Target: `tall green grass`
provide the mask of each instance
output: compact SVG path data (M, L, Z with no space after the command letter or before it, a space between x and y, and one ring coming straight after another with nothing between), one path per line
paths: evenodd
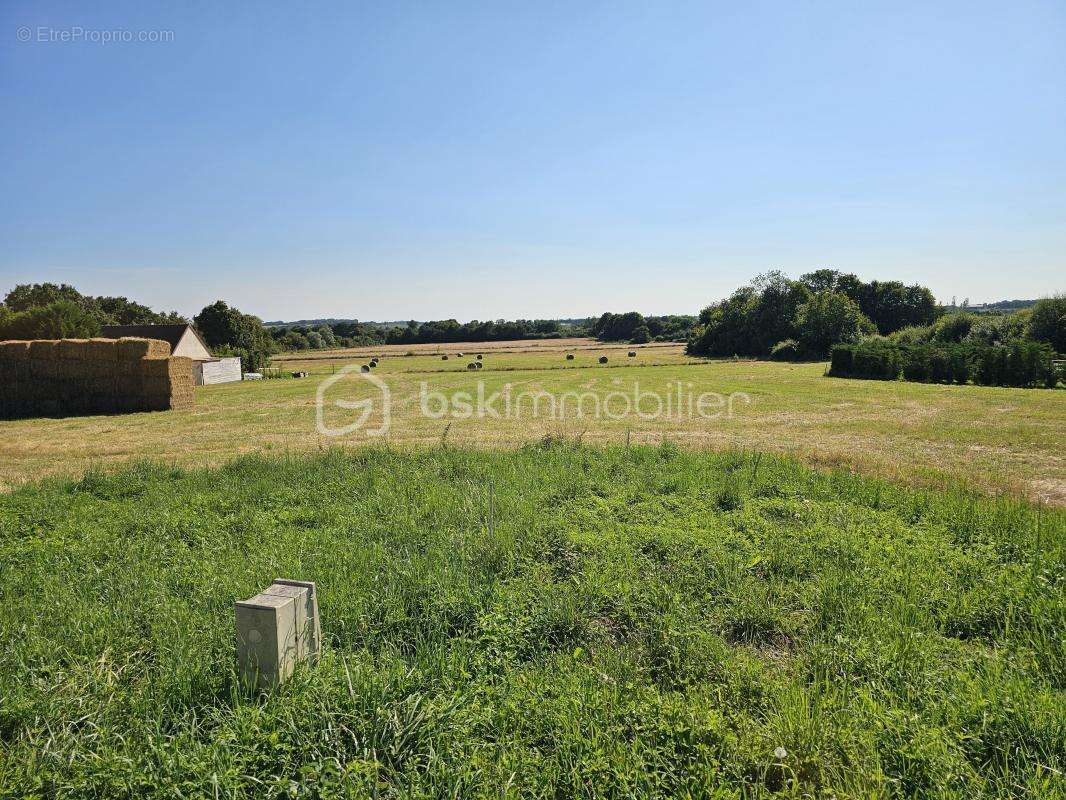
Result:
M362 450L288 459L245 458L217 470L186 472L144 463L118 474L91 472L78 481L40 483L0 499L0 797L759 797L1061 797L1066 767L1065 514L1006 499L911 490L843 472L824 474L770 455L683 453L670 445L603 450L546 442L512 452ZM326 653L269 696L243 695L235 680L232 605L280 575L318 581Z

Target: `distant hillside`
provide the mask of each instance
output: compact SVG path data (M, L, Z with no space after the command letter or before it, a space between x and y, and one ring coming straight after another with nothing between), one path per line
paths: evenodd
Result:
M1032 307L1037 301L1035 298L1030 300L1005 300L976 306L974 307L994 310L1017 310Z
M270 321L262 323L267 327L319 327L325 325L330 326L340 324L360 324L368 326L384 328L399 327L405 327L409 324L407 320L399 321L385 321L381 322L371 321L361 321L356 319L340 318L322 318L318 319L304 319L293 321Z
M389 321L361 321L356 319L334 318L322 318L320 319L305 319L293 321L270 321L262 323L267 327L319 327L324 325L331 326L341 324L358 324L385 329L396 327L408 327L409 320ZM588 318L562 318L550 320L564 326L585 326L595 318ZM419 325L425 321L417 321Z
M1004 300L990 303L980 304L971 304L965 301L959 305L950 304L944 307L954 310L966 311L975 313L1006 312L1011 312L1031 307L1038 301L1036 299L1024 300L1017 299L1015 300Z

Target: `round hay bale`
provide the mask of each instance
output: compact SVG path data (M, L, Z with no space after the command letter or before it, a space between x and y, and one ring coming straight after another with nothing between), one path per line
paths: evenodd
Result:
M600 364L604 364L608 363L608 357L606 356L600 356L598 360Z
M377 362L372 360L367 365L371 368L376 368L377 364Z
M460 358L464 357L464 353L463 352L459 352L455 355Z
M478 369L482 369L483 367L483 363L479 362L473 362L473 365Z
M628 355L629 358L637 357L635 356L637 355L635 351L629 351L627 355Z
M469 362L467 365L467 369L470 370L476 370L477 366L476 362Z
M566 354L566 360L570 361L573 360L574 360L574 355L572 354Z
M479 361L483 360L483 355L481 354L477 354L475 358Z
M370 369L369 365L365 364L360 367L360 372L365 373L369 373Z

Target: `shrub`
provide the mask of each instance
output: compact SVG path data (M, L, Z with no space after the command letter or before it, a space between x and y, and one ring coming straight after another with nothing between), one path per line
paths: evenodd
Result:
M954 383L961 384L965 384L971 379L970 348L964 345L958 345L947 348L948 365L950 373L950 378Z
M874 379L891 380L898 378L901 370L901 360L899 348L882 339L871 339L857 345L853 357L853 368L857 376Z
M929 377L928 352L930 348L923 346L914 346L900 349L903 376L905 380L915 382L925 382Z
M1048 343L1057 353L1066 354L1066 294L1060 294L1055 296L1041 299L1032 307L1027 326L1028 336L1034 340Z
M949 383L952 379L952 371L949 356L949 352L947 348L935 347L929 347L927 350L927 356L926 361L928 373L928 380L935 383Z
M974 324L964 341L968 344L977 345L988 345L1007 344L1014 340L1025 338L1028 312L1024 311L1006 315L990 315L979 318Z
M797 338L805 350L816 356L824 357L835 344L855 342L863 335L876 334L876 327L862 312L856 302L842 293L824 291L816 294L800 306L797 312L796 323Z
M79 305L69 300L58 300L47 305L30 307L28 310L5 314L0 323L0 339L17 339L21 340L75 338L91 338L99 334L100 324L92 315Z
M906 345L925 344L929 342L933 334L933 326L909 326L892 333L888 338L894 342Z
M646 324L638 327L633 333L629 341L634 344L643 344L649 342L651 339L651 334Z
M836 345L832 350L829 374L838 377L851 377L854 372L853 358L854 352L854 345Z
M1007 345L987 346L965 343L942 345L933 344L906 346L884 339L867 339L855 345L839 345L833 349L830 376L853 377L891 380L901 376L908 381L965 383L970 380L980 384L1017 387L1054 386L1059 379L1053 367L1054 353L1048 343L1017 340Z
M970 333L977 321L977 317L970 313L962 312L946 315L936 322L932 329L931 340L940 343L958 343L963 341Z
M800 350L799 343L794 339L786 339L774 345L770 352L770 359L777 361L795 361L799 359L800 355Z

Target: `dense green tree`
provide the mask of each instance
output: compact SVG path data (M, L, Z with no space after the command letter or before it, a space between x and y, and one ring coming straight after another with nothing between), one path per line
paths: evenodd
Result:
M96 317L76 302L70 300L60 299L42 306L31 306L27 310L7 313L0 318L0 339L39 339L88 338L99 335L100 324Z
M620 314L605 312L593 325L590 330L591 334L603 341L630 341L638 329L646 326L645 318L639 312L631 311Z
M1041 299L1031 309L1028 321L1028 335L1032 340L1047 342L1058 354L1066 354L1066 295L1061 294Z
M259 318L242 312L219 300L204 308L194 319L194 323L207 344L219 355L239 355L242 360L242 366L245 371L258 371L266 364L274 344Z
M866 283L853 274L829 269L819 269L801 276L800 281L813 292L832 291L844 294L858 304L863 313L875 323L882 334L888 334L908 326L923 326L931 324L936 317L937 307L931 292L927 288L918 285L908 286L896 281Z
M986 315L979 317L971 328L965 340L969 343L988 345L1003 345L1025 338L1029 312L1028 310L1002 315Z
M693 354L726 356L735 355L764 355L760 351L755 353L751 337L754 315L758 302L758 294L754 286L749 285L736 290L728 299L702 309L699 318L700 323L694 331L688 345L688 351Z
M310 349L311 345L306 336L294 330L284 329L283 333L275 339L280 349L290 351L297 351Z
M123 297L100 296L93 298L103 317L101 321L105 324L132 325L186 323L186 319L175 311L164 313L157 312L146 306Z
M211 347L230 346L235 346L241 337L244 325L244 315L238 310L229 306L223 300L219 300L214 303L202 309L200 313L194 317L194 324L206 343Z
M64 284L42 283L17 285L5 297L4 304L10 311L21 312L50 305L61 300L76 304L95 319L99 325L116 324L159 324L185 322L184 318L176 312L159 313L146 306L123 297L98 296L94 297L81 294L75 287Z
M65 284L43 283L39 284L23 284L15 286L4 298L4 304L10 311L23 312L35 307L47 306L59 301L67 301L85 307L88 299L79 292L75 287Z
M825 290L815 294L797 310L796 330L802 351L808 356L827 357L833 345L858 341L864 335L876 333L876 327L861 311L857 303L843 293Z
M933 326L908 326L892 333L889 337L893 342L910 345L926 344L932 339L933 331Z
M939 343L959 343L966 339L971 332L977 320L977 316L966 311L944 315L933 325L931 339Z
M833 269L823 268L801 275L799 281L803 284L813 293L828 291L834 292L839 290L838 287L841 278L843 277L839 271Z
M906 286L900 281L879 282L875 280L858 290L859 298L853 297L859 305L861 310L875 323L882 334L888 334L905 327L929 325L935 320L937 313L936 301L929 289L918 285Z
M765 357L774 345L795 335L795 320L798 310L811 296L810 288L797 281L792 281L779 272L771 272L757 277L749 286L742 287L726 300L703 309L699 318L700 324L689 343L689 351L695 354L724 356L741 355L756 357Z
M748 349L750 354L761 355L767 353L776 343L793 336L796 316L799 308L811 298L811 290L801 283L790 279L779 271L771 271L755 278L752 283L759 292L758 299L754 306L749 324L749 335L753 341Z

